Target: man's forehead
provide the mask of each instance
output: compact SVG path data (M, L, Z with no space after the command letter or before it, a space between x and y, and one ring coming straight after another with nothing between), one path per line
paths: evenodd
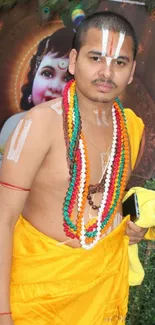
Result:
M100 29L93 27L89 28L85 35L85 43L97 41L100 41L101 43L102 39L103 31L106 30L108 30L109 34L110 37L112 33L113 34L114 34L116 38L119 37L119 32L114 32L108 29L109 28L104 28L104 26Z
M113 46L117 46L120 36L121 32L117 32L104 28L99 30L99 29L92 27L93 28L89 28L85 36L85 38L83 46L86 46L93 47L93 49L102 47L103 38L105 34L105 30L109 31L108 32L108 43L112 43L111 42L113 38ZM127 50L127 51L131 49L132 52L133 50L133 41L131 37L127 35L125 35L124 40L122 45L122 49Z

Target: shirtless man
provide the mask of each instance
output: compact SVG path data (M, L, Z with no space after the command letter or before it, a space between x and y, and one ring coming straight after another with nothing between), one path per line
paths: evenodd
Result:
M142 121L130 110L125 110L128 132L126 128L126 123L120 102L114 102L128 84L132 82L136 64L137 43L133 27L121 16L108 12L101 12L88 17L78 28L73 49L70 54L69 70L75 77L76 82L70 82L65 89L63 101L57 99L40 105L30 110L19 123L7 143L0 172L0 202L1 206L0 235L0 325L61 324L73 325L112 324L124 324L127 310L128 282L128 238L125 233L130 235L131 244L137 242L143 238L146 231L133 224L128 218L122 221L121 210L121 202L124 190L136 161L144 127ZM131 140L136 135L137 146ZM11 279L11 303L10 300L10 277ZM88 184L100 184L92 187ZM103 211L108 208L105 217ZM111 187L114 180L115 186Z

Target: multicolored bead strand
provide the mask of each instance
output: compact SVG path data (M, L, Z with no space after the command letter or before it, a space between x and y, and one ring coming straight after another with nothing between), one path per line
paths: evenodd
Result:
M85 225L84 218L84 211L86 204L89 188L89 187L94 186L89 184L90 176L90 171L88 155L86 143L82 131L81 119L78 106L78 99L76 93L76 82L72 80L66 86L64 91L63 100L64 131L67 149L67 154L69 163L70 181L64 202L63 208L64 222L64 228L66 235L72 238L78 238L83 248L88 249L92 248L97 243L101 237L108 229L112 223L121 201L126 184L127 175L129 163L129 143L125 116L123 107L118 99L114 102L112 110L113 130L113 135L111 152L105 176L105 180L102 198L98 211L98 215ZM77 203L77 218L75 224L73 221L73 210L76 203Z

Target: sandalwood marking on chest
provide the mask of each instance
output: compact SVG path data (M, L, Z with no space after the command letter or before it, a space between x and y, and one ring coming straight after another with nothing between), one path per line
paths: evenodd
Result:
M62 115L62 111L63 112L61 107L60 106L61 102L60 101L56 103L51 105L51 109L53 109L58 115Z
M14 132L12 137L10 146L9 151L7 157L8 160L11 160L15 162L16 163L18 162L22 151L27 137L30 130L32 124L32 120L30 119L26 120L25 123L23 119L21 119L18 124ZM22 129L20 136L19 134L22 126L23 125L23 131ZM24 126L23 123L23 121L24 122Z
M96 116L96 119L97 125L101 126L102 125L109 126L109 123L108 123L106 118L105 111L102 111L100 115L98 110L95 110L93 111Z

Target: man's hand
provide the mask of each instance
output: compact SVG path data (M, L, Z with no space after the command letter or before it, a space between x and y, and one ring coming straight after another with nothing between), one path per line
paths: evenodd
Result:
M127 236L129 236L129 243L130 245L139 243L144 237L146 233L148 230L148 228L142 228L138 226L134 223L131 221L130 220L127 224L126 233Z

